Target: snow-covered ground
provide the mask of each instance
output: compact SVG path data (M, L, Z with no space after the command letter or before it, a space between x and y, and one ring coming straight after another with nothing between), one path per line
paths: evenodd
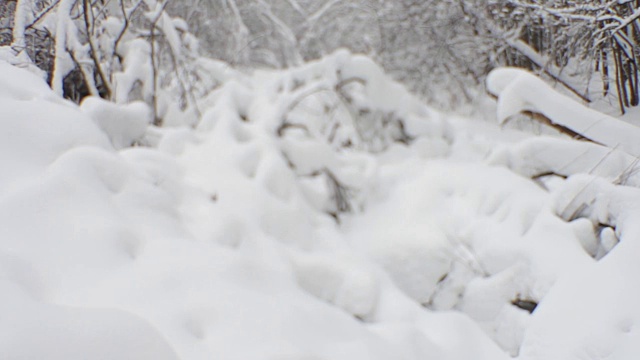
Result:
M636 148L630 131L609 130L600 144L502 129L496 124L438 113L421 103L365 57L341 52L293 70L242 75L225 69L226 83L202 100L203 118L195 129L175 111L165 121L173 126L160 129L148 126L150 113L144 104L115 105L93 97L78 106L61 99L36 75L0 61L0 342L1 359L222 359L315 360L425 359L496 360L514 357L525 360L634 359L640 354L639 309L635 305L640 289L640 196ZM573 126L584 118L599 126L597 114L562 99L534 78L508 69L493 74L488 88L500 97L497 110L501 121L521 110L539 111L558 123Z

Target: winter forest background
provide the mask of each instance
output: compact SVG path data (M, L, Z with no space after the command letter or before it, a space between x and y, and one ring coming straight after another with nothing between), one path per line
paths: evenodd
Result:
M640 0L14 0L0 1L0 359L30 359L415 360L632 360L640 356L640 306L640 116L639 106Z
M462 0L425 1L309 1L288 0L270 1L170 1L154 4L144 1L19 1L3 0L0 4L0 45L8 46L46 73L48 81L57 92L77 101L88 93L121 102L142 98L151 105L153 81L157 91L170 88L181 97L183 107L217 85L201 73L204 66L198 62L200 56L221 60L238 69L292 67L343 48L370 56L395 78L430 102L449 109L463 103L471 103L483 89L484 79L491 69L502 66L515 66L536 71L565 86L587 102L605 98L622 110L638 105L638 69L636 60L640 28L637 22L639 4L635 1L546 1L496 0L484 1ZM133 94L133 83L112 94L119 73L146 61L152 63L154 74L139 79L137 86L148 90L143 94Z

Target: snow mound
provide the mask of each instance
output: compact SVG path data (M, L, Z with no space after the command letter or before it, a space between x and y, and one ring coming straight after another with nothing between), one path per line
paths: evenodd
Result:
M0 174L0 187L6 190L14 186L19 186L40 176L53 161L67 150L82 146L91 146L106 149L110 148L108 139L97 127L72 104L55 96L43 81L27 71L16 68L0 61L0 71L3 75L0 79L0 117L2 121L2 130L0 134L0 163L4 169Z
M639 249L640 228L638 224L640 192L636 189L611 185L602 179L582 175L573 177L558 191L557 211L576 213L598 222L602 221L615 227L615 233L620 235L620 243L598 262L578 269L558 281L538 310L525 337L520 359L581 359L586 358L631 359L638 355L640 336L637 330L640 312L634 299L638 283L637 275L640 270L636 259Z
M303 255L299 255L293 258L294 270L298 283L313 295L332 303L360 318L366 318L374 312L379 295L379 279L372 273L352 259Z
M619 183L635 186L640 186L640 179L636 170L638 163L638 158L618 149L613 149L600 145L588 142L578 142L566 139L547 137L535 137L510 145L503 146L494 150L488 159L489 163L507 167L515 172L527 177L536 178L552 175L566 177L576 174L590 174Z
M37 301L15 288L15 284L4 279L5 274L1 274L0 286L3 296L0 305L3 321L3 329L0 333L0 346L3 350L3 357L10 359L35 359L44 357L54 360L113 359L140 359L175 360L179 359L169 344L153 327L144 320L127 312L111 309L72 308L42 303Z
M124 105L118 105L94 96L84 98L79 108L92 119L104 133L108 134L112 144L116 149L120 149L131 146L136 140L141 140L146 131L148 126L151 121L151 114L150 110L146 104L142 102L134 102Z
M542 114L553 123L569 129L574 132L588 139L614 149L619 148L634 156L640 156L640 144L637 140L640 136L640 128L627 123L584 106L565 95L559 93L541 79L524 70L513 68L499 68L492 71L487 78L487 88L489 92L498 97L498 108L497 113L499 122L502 123L511 117L523 111L528 111Z

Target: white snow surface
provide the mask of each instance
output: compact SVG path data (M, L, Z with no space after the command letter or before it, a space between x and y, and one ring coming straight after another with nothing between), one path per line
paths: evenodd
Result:
M247 75L229 70L222 85L202 101L203 117L198 126L149 127L148 110L143 104L118 105L88 97L80 107L59 98L38 76L0 61L0 319L0 357L8 359L186 359L350 360L391 359L497 360L515 357L528 360L633 359L640 355L637 308L640 196L632 151L559 138L539 137L476 120L453 117L433 111L384 74L370 59L340 51L322 60L284 71L262 71ZM540 303L531 314L511 303L520 301ZM504 75L489 88L501 88ZM512 83L510 93L525 94ZM135 142L151 146L130 147Z
M118 105L95 96L89 96L84 98L80 106L81 110L88 115L109 138L114 148L121 149L132 146L137 141L141 140L146 133L148 125L151 121L151 112L148 106L144 103L139 101L130 103L125 105Z
M587 107L556 91L541 79L524 70L515 68L499 68L490 73L487 80L487 88L489 92L498 97L498 119L501 123L524 110L541 113L554 123L565 127L576 132L589 139L612 148L620 148L635 156L640 156L640 144L637 140L640 136L640 128Z

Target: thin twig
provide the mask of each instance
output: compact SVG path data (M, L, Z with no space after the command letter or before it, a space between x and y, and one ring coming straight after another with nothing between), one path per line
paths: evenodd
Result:
M127 14L124 4L124 0L121 0L120 3L122 14L124 19L124 23L123 27L114 42L113 50L113 54L116 55L118 46L124 35L128 29L130 22L130 18L134 12L138 9L138 7L142 4L143 0L138 1L131 9Z
M59 1L61 0L55 0L55 1L40 13L35 18L29 25L24 28L26 29L30 29L34 27L39 21L43 19L45 15L58 5Z

